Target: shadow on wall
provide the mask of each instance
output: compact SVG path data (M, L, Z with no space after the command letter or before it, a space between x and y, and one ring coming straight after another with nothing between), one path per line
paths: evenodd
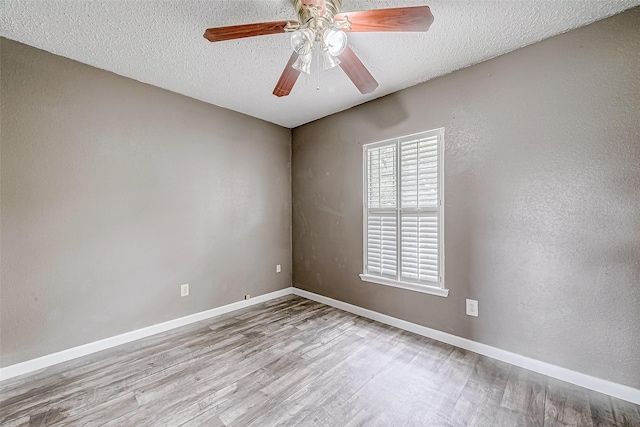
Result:
M383 98L385 103L385 108L369 108L367 116L365 114L366 119L371 121L371 124L380 129L392 128L407 120L409 116L407 113L405 108L400 101L400 97L395 93L388 95Z

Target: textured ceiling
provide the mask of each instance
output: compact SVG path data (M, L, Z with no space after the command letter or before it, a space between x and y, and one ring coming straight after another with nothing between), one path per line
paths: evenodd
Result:
M292 0L183 0L177 1L91 0L0 0L0 35L112 72L288 127L294 127L510 51L609 16L640 4L640 0L478 1L344 0L343 11L350 11L427 4L436 19L428 33L369 33L349 34L349 43L380 84L377 90L366 96L361 95L339 68L300 77L290 96L283 98L273 96L272 91L291 53L288 35L283 34L213 43L202 38L205 28L255 22L296 19Z

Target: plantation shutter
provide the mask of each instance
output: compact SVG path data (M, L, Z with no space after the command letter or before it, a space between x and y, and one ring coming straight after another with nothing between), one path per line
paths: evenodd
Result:
M397 274L397 165L396 157L397 151L396 142L392 141L387 144L383 144L368 150L367 155L367 214L366 271L372 274L396 278Z
M369 280L372 276L384 279L380 283L410 288L439 287L445 291L438 295L447 294L443 287L441 267L441 231L442 225L441 208L440 158L442 129L417 134L365 146L365 211L364 274Z
M367 247L368 258L367 259L369 273L376 273L385 276L395 277L397 269L397 224L396 216L369 215L367 224L369 237Z
M421 134L400 139L400 178L401 198L400 221L401 249L401 271L400 280L411 281L439 281L438 242L438 138L436 133L431 134Z

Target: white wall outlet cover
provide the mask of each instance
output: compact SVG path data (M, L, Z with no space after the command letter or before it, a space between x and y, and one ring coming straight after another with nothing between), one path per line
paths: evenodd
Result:
M276 266L276 273L280 273L281 271L281 265L279 264L277 265Z
M478 317L478 301L476 300L466 299L466 314L470 316Z
M181 290L181 297L188 296L189 294L189 284L182 284L181 287L180 292Z

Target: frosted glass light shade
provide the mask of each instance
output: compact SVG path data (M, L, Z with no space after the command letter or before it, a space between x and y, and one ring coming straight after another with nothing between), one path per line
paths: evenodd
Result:
M326 46L328 51L332 56L336 57L343 53L346 48L348 42L346 33L343 31L330 28L325 31L323 37L324 43Z
M315 37L313 31L307 28L303 28L293 32L290 39L292 47L296 53L300 55L304 55L308 54L312 50Z
M295 69L299 71L307 74L311 74L311 69L312 53L310 52L308 53L303 55L299 55L298 59L296 61L292 66Z
M337 58L331 55L328 51L322 50L320 54L321 62L322 66L325 71L335 67L339 65L341 61Z

